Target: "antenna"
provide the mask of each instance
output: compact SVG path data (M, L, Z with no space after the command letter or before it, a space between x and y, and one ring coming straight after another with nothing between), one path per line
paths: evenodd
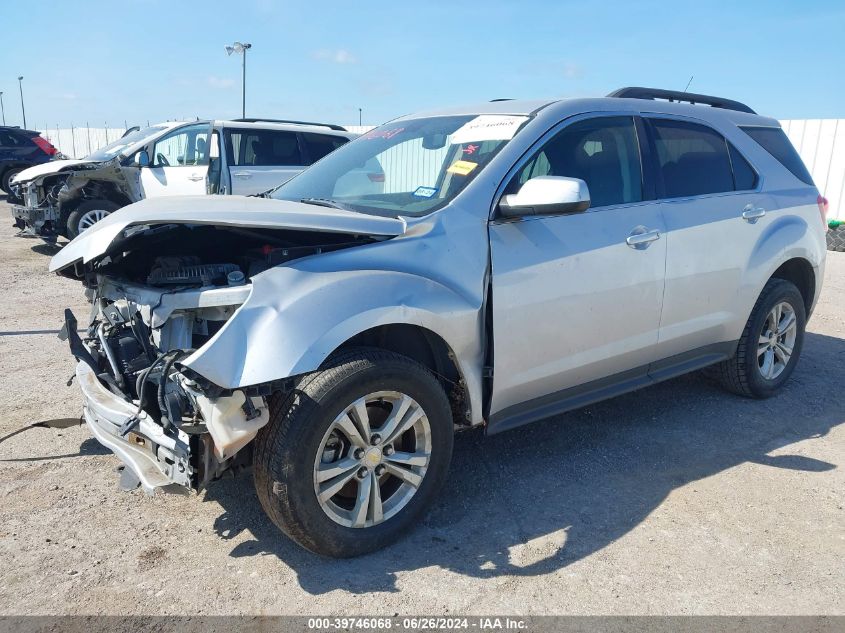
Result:
M694 74L693 76L692 74L684 90L682 91L685 93L687 92L694 78Z

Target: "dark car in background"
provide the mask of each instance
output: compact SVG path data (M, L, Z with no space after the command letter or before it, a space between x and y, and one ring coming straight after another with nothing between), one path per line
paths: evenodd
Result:
M40 136L40 132L14 127L0 126L0 189L7 194L11 193L9 183L16 174L29 167L47 162L57 155L57 149L47 140Z

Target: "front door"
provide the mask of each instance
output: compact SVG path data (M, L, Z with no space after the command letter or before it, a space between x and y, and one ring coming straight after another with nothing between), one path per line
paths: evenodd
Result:
M209 123L199 123L177 128L156 141L153 148L150 165L140 169L140 180L144 198L179 195L203 195L207 193L207 179L209 159L209 141L211 129Z
M663 297L666 250L665 229L659 206L644 183L637 129L633 116L584 118L566 126L537 151L515 174L505 193L513 193L530 178L545 175L577 177L588 183L592 206L585 212L559 216L536 216L516 221L493 221L489 228L492 264L493 355L493 390L489 424L503 422L505 427L554 414L561 401L627 382L646 379L647 365L654 360Z

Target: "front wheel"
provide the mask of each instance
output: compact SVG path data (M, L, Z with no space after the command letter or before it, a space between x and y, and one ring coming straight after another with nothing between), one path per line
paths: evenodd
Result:
M85 200L72 212L69 214L67 222L66 235L69 239L73 239L86 230L118 209L118 205L107 200Z
M404 356L380 350L359 347L330 359L321 370L305 377L291 394L271 399L271 422L260 431L255 443L254 476L258 498L271 520L295 542L316 553L336 557L356 556L384 547L412 528L440 490L446 478L453 446L453 425L449 404L442 386L427 368Z
M745 327L734 357L710 368L708 373L716 378L729 390L740 395L756 398L767 398L777 393L788 379L797 364L802 349L806 322L806 314L802 295L793 283L781 279L771 279L764 288L754 307Z

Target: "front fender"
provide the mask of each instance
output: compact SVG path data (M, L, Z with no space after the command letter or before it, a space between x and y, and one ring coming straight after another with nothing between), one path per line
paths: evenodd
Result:
M440 336L452 348L469 393L473 412L480 412L482 348L481 343L481 301L464 295L434 280L406 272L375 270L339 270L322 272L279 266L254 277L251 295L216 335L183 363L212 382L228 389L270 382L316 370L335 349L358 333L379 325L406 324L421 326Z

